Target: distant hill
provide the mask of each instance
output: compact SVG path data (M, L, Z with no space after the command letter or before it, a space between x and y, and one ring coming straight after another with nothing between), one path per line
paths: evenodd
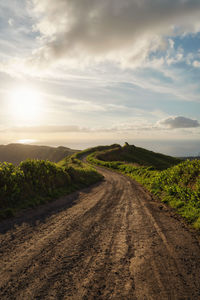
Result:
M168 168L177 164L181 162L181 159L176 158L169 156L144 149L133 145L129 145L127 142L122 148L120 145L114 147L113 149L97 152L96 158L105 161L122 161L126 162L140 165L145 166L150 166L154 168L154 169L161 170Z
M15 164L16 165L20 163L22 161L29 158L30 159L40 159L47 160L47 159L53 162L57 162L69 155L71 155L78 151L65 147L61 146L56 148L56 147L43 146L31 145L23 144L19 144L15 143L17 144L0 145L0 162L4 162L4 161Z

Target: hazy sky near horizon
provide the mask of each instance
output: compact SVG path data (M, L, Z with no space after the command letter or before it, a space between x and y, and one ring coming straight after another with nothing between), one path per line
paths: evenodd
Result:
M8 0L0 2L0 101L1 105L0 116L0 143L6 144L19 141L50 145L61 145L77 148L83 148L97 144L122 143L126 141L158 151L174 155L192 155L200 152L200 14L200 0L55 0Z

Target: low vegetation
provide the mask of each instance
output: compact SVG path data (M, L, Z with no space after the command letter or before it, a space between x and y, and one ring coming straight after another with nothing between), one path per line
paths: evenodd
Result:
M82 157L86 155L84 154L91 150L87 150L78 152L72 155L67 157L58 163L58 167L64 168L69 175L72 180L76 185L77 183L79 187L83 186L88 186L97 182L103 179L103 176L100 174L92 167L82 161L81 160Z
M67 162L63 162L58 165L49 161L39 160L27 160L20 163L18 167L10 163L0 163L0 220L14 215L17 210L29 207L33 207L39 204L45 203L60 196L90 185L102 179L102 176L93 168L83 163L79 160L73 161L71 157Z
M137 165L148 166L157 170L163 170L176 164L181 162L181 160L180 159L169 156L151 151L138 147L132 145L128 145L127 142L122 148L120 145L116 145L108 150L101 151L98 153L96 153L96 158L100 160L107 161L123 161L127 163L132 163Z
M184 218L196 228L200 229L200 160L185 161L137 147L131 146L126 143L124 148L117 144L109 146L100 146L77 152L70 156L66 156L63 160L56 164L52 162L43 160L26 160L22 162L17 166L10 163L0 163L0 219L6 218L14 214L20 209L44 203L60 196L90 185L102 180L103 176L96 171L95 169L84 162L85 158L91 163L109 168L125 174L136 180L146 187L151 192L160 198L163 202L167 203L177 210Z
M180 162L180 160L175 158L156 153L140 148L132 146L126 145L124 147L102 152L94 152L88 156L88 161L91 163L113 169L127 175L136 180L146 187L151 192L160 198L163 202L167 203L174 208L190 223L196 228L200 230L200 161L198 160L189 161L189 160ZM120 160L117 161L117 153L119 153ZM159 159L156 161L156 156Z

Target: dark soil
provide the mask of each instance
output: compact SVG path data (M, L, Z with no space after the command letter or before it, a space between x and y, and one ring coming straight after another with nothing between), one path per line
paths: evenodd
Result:
M20 216L0 223L0 299L71 299L75 300L84 299L111 299L115 300L154 299L162 300L167 299L200 299L200 249L198 237L187 228L176 216L171 209L153 199L139 184L120 174L98 168L105 177L104 181L100 184L63 198L36 209L23 212Z

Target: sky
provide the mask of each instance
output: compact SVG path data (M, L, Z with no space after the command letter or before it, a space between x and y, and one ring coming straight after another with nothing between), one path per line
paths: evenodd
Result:
M127 142L155 151L177 156L196 155L200 154L200 0L194 0L45 0L9 0L0 2L0 145L17 142L56 146L61 145L77 149L83 149L95 145Z

